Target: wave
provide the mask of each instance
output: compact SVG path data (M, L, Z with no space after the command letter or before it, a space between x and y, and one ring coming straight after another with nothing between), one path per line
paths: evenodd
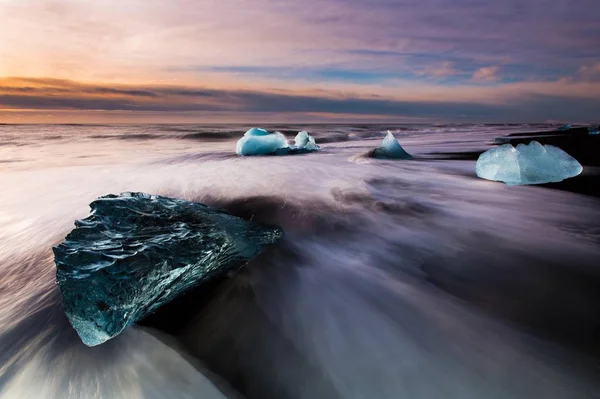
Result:
M0 385L4 397L27 397L64 398L67 392L75 392L76 397L181 397L202 395L206 397L312 398L407 397L428 399L442 397L481 398L493 392L497 398L532 397L566 397L574 391L583 399L592 385L573 369L560 368L558 361L575 361L552 345L517 331L465 304L447 291L472 301L483 284L484 301L495 300L509 311L516 297L535 306L523 320L533 320L545 303L531 302L537 294L516 290L514 285L495 287L486 284L508 274L501 264L547 276L544 269L532 268L531 260L521 264L506 256L498 257L497 248L508 243L488 232L489 240L478 240L477 251L463 252L460 248L472 248L472 234L449 235L457 226L444 223L453 211L433 202L415 199L414 192L433 193L437 189L408 179L379 177L365 180L367 190L359 188L332 189L331 200L317 197L292 198L278 195L229 197L187 194L188 199L204 202L246 219L282 226L286 232L283 242L250 263L244 271L184 295L122 335L95 349L83 346L65 318L53 280L53 265L49 249L4 263L2 279L5 284L1 304L0 362L5 366ZM571 319L573 330L594 322L590 316ZM446 204L461 197L461 192L445 197ZM569 274L559 274L553 284L561 284ZM576 306L593 306L594 297L581 297L590 301ZM476 279L468 284L461 282L466 275ZM514 297L495 296L502 292L512 292Z
M76 398L105 397L152 398L232 398L243 397L295 399L346 398L507 398L562 397L593 398L597 392L600 353L596 344L600 326L597 261L600 247L596 199L538 187L509 188L478 180L467 162L347 162L350 154L365 152L371 143L332 147L336 149L312 156L238 158L218 142L201 152L186 144L160 147L159 156L132 140L119 142L95 152L98 143L56 143L46 148L54 166L33 163L15 173L0 173L0 225L0 398ZM64 316L55 282L51 247L61 241L75 220L87 216L87 204L97 196L131 189L207 203L249 220L282 226L285 239L238 272L181 296L107 344L89 349L82 344ZM91 163L73 167L72 160L82 154L95 157ZM457 140L453 135L449 149L466 146ZM331 127L316 134L344 134ZM380 126L361 136L381 134ZM144 132L173 138L177 134ZM355 141L362 133L346 132Z
M298 398L408 397L415 398L449 397L480 398L492 391L499 397L535 397L544 393L561 398L574 386L585 398L585 383L550 366L545 359L517 349L524 346L544 352L551 350L545 343L517 333L471 309L436 288L454 285L455 276L444 271L458 266L447 260L442 266L432 247L424 253L406 241L406 235L389 234L389 225L381 216L403 222L408 227L444 218L445 210L410 201L387 203L359 190L333 192L334 203L317 200L295 203L284 197L254 197L212 202L239 216L262 222L280 224L286 231L284 242L249 265L246 271L224 281L210 292L210 300L176 332L183 345L243 394L261 397ZM369 183L375 190L390 186L401 191L411 187L410 183L396 179L375 179ZM481 264L486 252L493 253L496 243L491 242L480 258L468 260L471 268ZM354 251L348 251L349 241L361 245ZM503 375L496 380L482 377L499 374ZM374 253L365 248L377 248L384 251ZM424 257L427 261L421 267L418 260ZM435 287L426 283L434 277ZM285 363L286 374L278 372ZM370 267L361 258L371 259Z
M68 142L87 140L115 140L138 141L161 140L184 140L210 142L215 141L233 141L243 136L247 127L232 125L96 125L67 124L65 125L6 125L0 133L0 146L29 145L37 142L56 141L60 140ZM313 136L322 144L382 138L386 130L391 130L395 134L407 137L414 135L435 134L479 133L483 131L497 131L499 135L532 129L534 125L512 124L433 124L395 125L277 125L267 126L271 130L282 131L291 140L299 131L308 129Z

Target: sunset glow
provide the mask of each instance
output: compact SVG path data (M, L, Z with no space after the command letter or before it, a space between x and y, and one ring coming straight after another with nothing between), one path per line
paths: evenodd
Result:
M430 0L423 2L404 1L310 0L305 2L260 0L250 3L241 0L207 1L110 0L99 2L86 0L1 0L0 13L0 122L137 121L143 114L157 121L237 121L241 113L253 120L294 120L303 121L356 120L501 121L593 120L600 105L600 52L598 45L600 10L594 0L542 0L505 2Z

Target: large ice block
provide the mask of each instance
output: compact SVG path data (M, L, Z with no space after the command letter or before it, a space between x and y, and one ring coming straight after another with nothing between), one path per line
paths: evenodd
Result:
M217 276L240 267L282 237L282 230L277 227L259 225L211 208L203 204L142 193L125 193L101 197L91 203L91 216L76 222L76 228L68 234L64 242L53 249L57 268L56 280L62 295L64 309L71 323L85 344L92 346L98 345L118 335L127 327L189 289Z
M516 185L539 184L561 181L565 179L579 175L584 170L579 162L561 149L550 145L542 145L536 141L532 141L528 145L520 144L515 148L510 143L489 150L481 154L476 164L476 174L483 179L501 181L509 185Z

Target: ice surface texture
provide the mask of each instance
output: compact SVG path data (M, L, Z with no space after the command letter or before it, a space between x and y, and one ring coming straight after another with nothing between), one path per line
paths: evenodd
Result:
M501 181L509 185L516 185L539 184L561 181L565 179L579 175L584 170L579 162L561 149L550 145L542 145L536 141L532 141L529 145L519 144L516 148L509 144L503 145L489 150L481 154L476 164L476 170L477 176L488 180Z
M116 336L129 326L192 287L239 267L258 254L268 245L278 241L283 235L282 229L252 223L198 203L141 193L124 193L101 197L90 204L92 215L75 223L76 227L54 251L55 261L57 267L56 280L61 292L65 311L72 325L84 343L90 346L98 345Z
M271 133L264 129L260 128L251 128L246 132L244 136L267 136L271 134Z
M242 138L237 142L236 151L238 155L250 156L257 155L289 155L307 153L319 150L320 148L312 137L305 131L300 132L296 137L294 146L289 146L286 138L282 133L278 132L271 133L262 128L252 128L246 132Z
M389 159L398 159L409 160L414 158L404 150L398 142L390 131L388 131L380 146L372 152L372 158Z

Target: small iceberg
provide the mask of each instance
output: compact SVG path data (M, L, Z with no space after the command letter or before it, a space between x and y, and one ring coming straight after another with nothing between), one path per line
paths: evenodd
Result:
M410 160L414 158L405 151L392 134L388 129L387 133L380 146L371 152L370 156L373 158L384 159L393 159Z
M528 145L520 144L515 148L510 143L489 150L480 155L476 165L476 173L478 177L488 180L501 181L509 185L519 185L540 184L556 182L579 175L583 170L582 165L575 159L559 148L551 145L542 145L536 141L532 141Z
M596 135L600 134L600 126L596 125L593 125L588 128L588 134L591 135Z
M251 156L256 155L264 155L273 154L282 149L287 149L289 146L287 140L283 134L279 132L272 133L260 128L252 128L246 132L242 138L237 142L236 149L236 153L239 155Z
M311 136L305 131L300 131L295 138L295 149L305 149L311 151L316 151L320 150L320 146L317 145L315 139Z
M56 281L62 296L63 307L70 322L84 343L89 346L96 346L118 335L130 325L148 315L191 288L240 267L259 254L269 245L278 241L283 235L281 228L253 223L199 203L141 193L102 196L90 204L92 215L75 223L76 228L68 234L64 242L53 249L56 268Z
M560 131L566 131L571 129L571 125L570 124L566 124L557 129Z
M242 138L237 142L236 149L237 154L243 156L270 155L287 155L302 154L320 150L320 146L317 145L314 138L305 131L299 132L295 139L295 145L290 146L286 138L282 133L278 132L271 133L264 129L258 128L252 128L246 132Z

